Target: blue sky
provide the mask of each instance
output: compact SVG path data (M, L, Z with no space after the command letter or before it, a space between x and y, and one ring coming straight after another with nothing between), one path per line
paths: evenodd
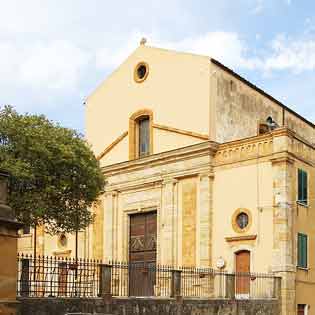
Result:
M0 0L0 104L11 104L21 112L42 113L65 126L84 132L84 98L118 65L137 47L141 37L146 37L149 45L209 55L219 60L310 120L315 122L315 0L206 0L202 1L194 0L138 0L134 1L80 0Z

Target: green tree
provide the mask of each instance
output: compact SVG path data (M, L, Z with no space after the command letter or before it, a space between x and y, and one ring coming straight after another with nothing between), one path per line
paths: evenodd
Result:
M7 171L11 174L9 185L10 192L9 199L9 205L15 210L17 218L24 223L32 226L44 224L48 233L54 234L62 232L70 233L87 227L93 220L93 216L89 209L102 191L104 184L104 178L98 163L91 150L80 134L73 130L59 126L41 115L19 114L10 106L0 107L0 168Z

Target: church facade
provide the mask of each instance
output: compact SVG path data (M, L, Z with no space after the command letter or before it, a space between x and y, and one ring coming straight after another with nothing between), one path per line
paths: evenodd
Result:
M80 255L97 259L136 262L155 262L163 265L211 267L231 272L248 272L273 273L282 277L283 314L296 314L297 310L315 314L314 294L315 290L315 225L311 223L315 218L314 125L216 60L207 57L149 47L143 43L86 99L86 137L99 160L106 178L105 192L92 209L95 214L95 223L80 235ZM68 245L62 246L58 237L52 238L42 233L42 251L46 254L73 255L73 236L68 236Z

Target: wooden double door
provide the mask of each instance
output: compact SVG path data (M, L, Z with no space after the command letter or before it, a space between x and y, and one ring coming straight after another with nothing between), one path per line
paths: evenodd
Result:
M130 215L130 227L129 250L129 296L153 296L156 282L156 252L157 230L157 215L156 210L152 212L144 213L140 214Z

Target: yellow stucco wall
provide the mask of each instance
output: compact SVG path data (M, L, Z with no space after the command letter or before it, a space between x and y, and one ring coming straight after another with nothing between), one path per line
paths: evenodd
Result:
M298 178L298 169L300 168L308 172L308 192L309 202L308 207L296 204L294 207L295 217L294 249L295 261L297 266L297 233L302 233L308 235L308 270L305 270L297 268L296 287L296 304L306 304L310 306L307 314L314 315L315 313L315 305L314 301L315 291L315 225L312 223L315 222L315 215L314 211L315 207L315 171L314 167L300 161L296 161L294 171L294 175L293 179L295 189L297 186ZM297 189L293 190L293 200L297 200Z
M209 74L210 64L208 57L199 56L143 46L139 46L135 52L102 83L88 98L86 104L86 136L97 155L128 129L129 117L135 112L143 108L151 109L154 113L154 122L172 127L205 134L209 134L209 100L210 78ZM149 75L143 83L136 83L133 78L134 68L141 60L149 64ZM155 145L155 151L160 152L159 148ZM128 156L127 151L123 156ZM174 141L172 137L169 141Z
M240 250L247 250L251 251L251 269L255 272L270 272L272 268L272 253L271 249L273 238L273 212L272 169L270 162L253 164L229 168L219 168L215 170L215 174L213 198L214 202L213 206L214 210L213 217L213 257L215 261L221 257L227 262L227 269L231 271L235 271L235 266L234 253ZM232 222L232 218L235 211L240 208L244 208L250 211L252 221L250 229L244 233L238 233L233 229ZM253 235L257 236L256 240L229 242L224 238L229 237L236 237L244 235Z

